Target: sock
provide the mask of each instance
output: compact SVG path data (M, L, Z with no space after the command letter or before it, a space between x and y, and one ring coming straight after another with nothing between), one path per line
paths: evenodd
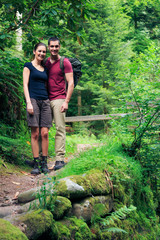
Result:
M42 156L42 161L43 161L47 160L47 156Z

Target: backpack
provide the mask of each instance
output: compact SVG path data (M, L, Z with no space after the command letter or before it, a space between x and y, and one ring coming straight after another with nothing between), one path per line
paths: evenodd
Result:
M75 88L77 84L79 80L79 78L80 78L82 74L81 69L81 62L76 58L68 58L68 59L70 62L72 66L73 72L74 86ZM66 57L62 56L60 59L60 68L65 76L64 69L64 63L63 65L64 59ZM66 84L67 85L67 81ZM66 87L67 90L67 86Z

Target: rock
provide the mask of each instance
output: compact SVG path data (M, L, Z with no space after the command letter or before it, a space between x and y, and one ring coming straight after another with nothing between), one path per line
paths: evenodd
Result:
M12 220L14 225L20 228L25 234L28 238L28 239L32 239L35 240L39 238L42 235L48 232L51 227L53 223L53 217L51 213L47 210L40 210L42 209L34 211L28 213L24 215L20 215L13 219Z
M26 203L36 199L36 193L37 193L39 188L33 188L29 190L22 193L18 195L18 202L21 203Z
M54 206L53 210L54 211L50 210L52 212L53 216L54 219L56 220L61 219L65 216L67 216L72 207L72 205L70 200L64 197L58 196L55 203L55 208Z
M90 197L83 200L79 202L73 204L71 215L72 213L72 216L76 216L78 218L83 219L87 222L89 222L94 214L96 214L99 216L104 216L110 212L112 210L113 206L113 202L111 196L97 196L95 197Z
M76 175L64 178L59 180L57 187L58 196L59 195L66 197L70 199L78 199L93 195L98 195L103 193L105 196L105 194L108 195L111 191L111 189L108 182L106 181L105 174L102 172L98 170L93 170L95 171L90 171L86 174L82 175Z
M92 234L88 226L83 220L75 218L68 218L64 220L57 222L56 221L54 225L52 225L52 230L50 239L56 239L54 240L61 239L69 240L72 239L78 239L91 240L92 238Z
M52 200L50 197L47 197L46 202L46 209L47 209L53 214L53 218L56 220L60 219L64 217L64 215L66 216L71 209L72 207L71 201L65 197L57 196L55 200L54 196ZM17 209L17 213L20 214L21 214L28 211L28 210L43 209L43 206L41 206L38 199L37 199L33 201L32 201L21 206Z
M28 240L28 239L25 235L25 234L20 231L20 229L14 226L9 222L3 219L0 219L0 240L14 240L12 239L21 240Z
M70 199L73 199L82 198L89 195L90 193L89 183L88 183L84 177L80 176L70 176L72 177L67 177L59 180L59 182L57 186L57 189L58 195L66 197Z
M55 240L59 239L70 240L74 238L71 238L71 234L69 228L67 226L60 222L55 222L52 226L51 230L49 234L49 240Z
M104 194L102 195L107 195L111 193L111 187L109 185L108 181L106 179L105 173L97 169L94 169L90 171L85 174L85 176L86 180L90 182L90 186L91 192L93 195L99 195Z
M4 218L5 217L13 214L14 212L15 207L13 206L8 206L6 207L0 207L0 218Z
M103 193L103 195L106 195L110 193L111 189L108 182L107 182L105 177L105 173L102 172L98 170L93 170L95 171L91 171L86 174L82 175L76 175L60 179L56 187L56 194L60 196L66 197L70 199L78 199L93 195L99 195ZM38 188L34 188L30 190L23 193L19 194L18 198L18 202L22 203L31 201L35 199L36 199L38 191L40 191L40 187ZM52 187L50 183L49 183L45 185L45 186L47 190L50 190L51 188ZM53 185L54 188L56 186L54 185Z

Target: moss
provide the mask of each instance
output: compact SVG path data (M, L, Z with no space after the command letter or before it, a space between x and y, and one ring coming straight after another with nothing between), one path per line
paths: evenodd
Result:
M92 194L98 195L103 193L103 195L108 194L111 192L111 188L110 188L105 176L105 173L97 169L94 169L90 171L86 174L86 179L90 182L90 186Z
M74 175L76 176L71 176L60 180L57 186L57 194L68 198L71 199L76 199L87 196L90 194L90 187L89 183L83 176L77 175L78 176ZM71 184L72 182L76 184L77 184L78 188L71 186L73 184Z
M53 215L53 218L56 220L60 219L65 215L67 215L68 211L71 209L72 205L69 199L68 199L64 197L58 196L55 202L55 206L53 212L51 211Z
M52 225L53 221L53 217L51 213L47 210L41 211L43 210L38 210L36 211L35 211L28 213L25 215L19 218L18 221L24 223L27 227L25 231L25 232L29 239L36 239L44 233L47 232Z
M71 239L71 235L70 231L67 226L66 226L60 222L56 222L52 225L49 235L49 240L60 240L64 239L65 240L69 240Z
M160 235L160 230L156 224L151 223L151 222L143 213L137 212L132 212L128 218L123 220L114 220L110 225L102 226L102 224L95 223L95 224L91 226L91 231L96 235L96 239L104 240L107 239L124 240L128 240L132 239L137 240L149 240L147 239L157 240ZM106 229L108 228L112 228L113 227L117 230L110 232ZM120 231L119 230L119 229L125 230L128 233L124 233Z
M0 240L25 240L29 239L25 236L25 234L20 231L20 229L14 226L9 222L3 219L0 219Z
M101 171L96 169L96 170L89 171L88 173L81 176L82 175L74 175L60 180L57 186L57 194L68 198L71 199L80 198L85 197L92 194L97 195L104 193L102 194L109 194L111 190L107 181L105 177L105 173L101 172ZM72 182L76 184L78 184L79 188L73 187L72 189L71 185ZM68 187L67 185L68 183Z
M124 204L126 204L128 202L129 198L130 197L126 195L125 191L125 187L119 183L118 184L114 186L114 197Z
M71 232L71 235L73 239L77 240L81 239L85 239L90 240L92 235L90 230L88 226L83 220L75 218L69 218L70 223L69 226L68 226Z
M75 217L71 218L68 218L61 221L60 223L67 227L70 232L71 238L68 239L82 240L81 239L85 240L83 239L91 240L92 238L92 234L88 226L83 220L79 219L78 219ZM62 239L64 238L60 238L58 239ZM58 230L59 232L59 229Z

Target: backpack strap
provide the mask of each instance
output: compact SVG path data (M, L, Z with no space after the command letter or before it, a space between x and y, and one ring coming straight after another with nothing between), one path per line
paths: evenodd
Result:
M64 71L64 60L65 56L61 56L60 61L60 68L64 76L65 82L65 87L66 85L65 89L67 90L67 83Z
M64 75L64 58L66 57L62 56L60 59L60 68L62 71Z

